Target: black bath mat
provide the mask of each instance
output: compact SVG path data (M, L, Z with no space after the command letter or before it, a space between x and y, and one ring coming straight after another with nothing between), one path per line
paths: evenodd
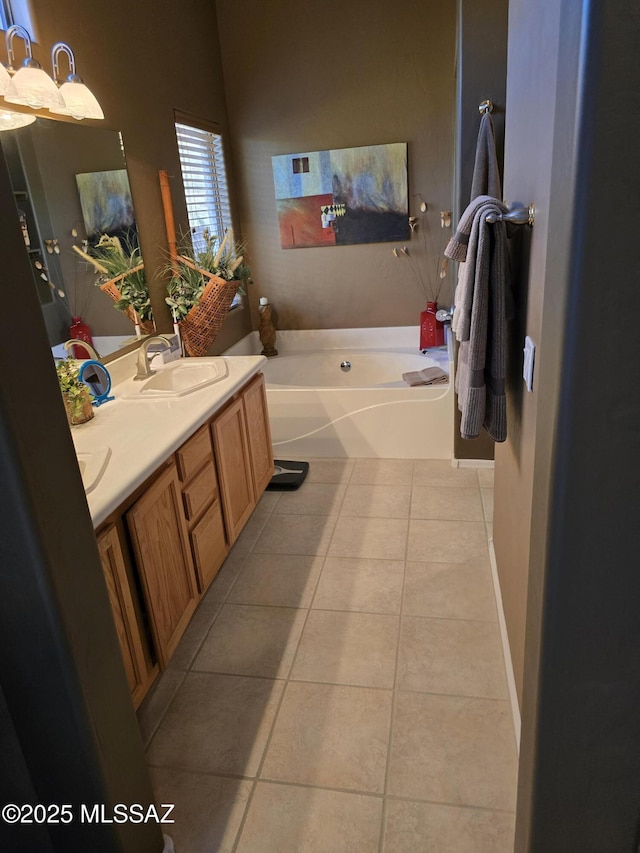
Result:
M270 482L265 489L270 490L296 490L301 486L307 475L309 468L309 462L298 462L292 461L274 460L275 470Z

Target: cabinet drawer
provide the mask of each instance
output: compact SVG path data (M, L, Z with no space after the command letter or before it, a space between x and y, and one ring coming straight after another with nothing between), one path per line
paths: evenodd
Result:
M190 521L197 517L201 510L217 496L216 476L213 462L211 459L204 467L183 490L183 498L186 517Z
M180 481L184 483L198 470L206 459L212 457L212 452L211 441L208 427L206 424L196 432L176 453L177 467Z
M191 534L191 541L199 589L201 593L209 586L225 558L228 551L225 535L220 503L216 501L205 513L201 520L197 523Z

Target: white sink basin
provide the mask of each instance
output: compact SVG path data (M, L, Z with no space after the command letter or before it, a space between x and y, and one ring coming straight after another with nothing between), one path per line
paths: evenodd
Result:
M228 376L229 369L226 360L221 358L215 361L199 362L195 360L182 360L174 362L160 369L150 378L144 381L129 383L125 392L119 396L124 399L140 399L177 397L191 393L209 385L220 381Z
M107 446L92 449L91 451L84 451L76 450L76 454L86 494L96 487L107 467L108 462L111 455L111 448Z

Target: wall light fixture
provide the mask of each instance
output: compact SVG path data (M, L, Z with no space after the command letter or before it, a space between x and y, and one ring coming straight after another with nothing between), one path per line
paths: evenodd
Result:
M0 93L6 102L18 104L36 109L45 108L56 114L71 116L76 119L103 119L104 115L96 98L76 73L74 53L66 43L58 42L53 46L52 53L53 79L43 70L39 62L32 57L31 38L25 28L16 24L8 28L6 35L6 47L9 66L0 65ZM14 127L23 126L32 122L35 117L0 110L1 116L0 129L9 129L10 121L15 121ZM22 66L17 71L14 67L15 57L13 44L16 34L24 41L26 57ZM64 83L58 87L60 77L59 58L62 53L67 56L69 67L69 75Z

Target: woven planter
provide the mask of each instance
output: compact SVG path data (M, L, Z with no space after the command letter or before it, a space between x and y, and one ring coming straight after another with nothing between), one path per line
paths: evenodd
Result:
M111 279L100 285L100 289L107 294L116 302L122 298L121 292L116 285L117 282L123 279L130 274L139 271L145 265L141 264L140 265L113 279ZM142 335L149 335L155 333L155 327L152 320L144 320L138 316L132 307L128 307L123 313L127 316L134 326L135 325L137 316Z
M87 390L82 399L81 404L76 404L71 401L67 395L63 394L64 402L68 420L70 426L78 425L86 422L94 417L94 411L90 394Z
M217 336L229 310L234 297L240 284L238 280L230 281L209 274L209 282L205 287L198 305L193 307L180 323L180 333L188 355L196 357L204 356Z

